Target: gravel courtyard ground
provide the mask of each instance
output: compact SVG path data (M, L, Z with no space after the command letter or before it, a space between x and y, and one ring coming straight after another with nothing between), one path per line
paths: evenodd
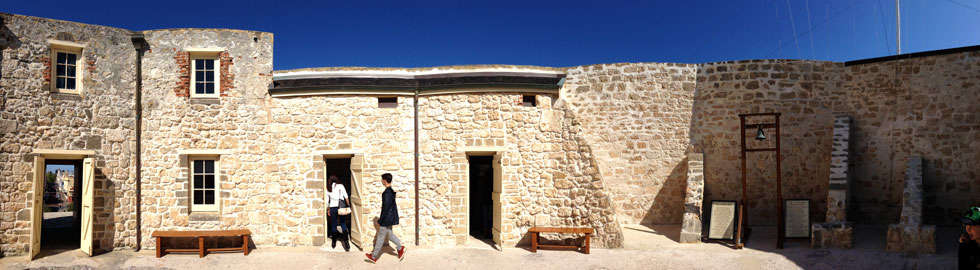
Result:
M912 255L884 252L884 227L858 227L856 231L856 246L850 250L831 249L815 250L809 248L805 239L787 242L785 250L774 249L774 227L756 227L745 250L733 250L722 243L688 244L676 243L679 226L624 226L624 235L628 240L624 249L595 249L588 255L577 252L544 250L534 254L523 248L509 248L501 252L481 243L459 248L420 248L409 246L406 258L401 262L391 253L383 255L376 265L366 262L362 252L353 250L349 253L310 247L271 247L258 249L247 256L237 253L210 254L203 259L194 254L171 254L158 259L152 251L133 252L129 251L115 251L88 258L77 250L45 252L39 260L27 262L26 257L0 258L0 269L258 269L423 269L839 269L955 269L955 240L959 233L959 227L942 228L937 236L938 254Z

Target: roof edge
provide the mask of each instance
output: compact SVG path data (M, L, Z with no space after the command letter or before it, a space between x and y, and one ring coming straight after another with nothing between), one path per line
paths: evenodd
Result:
M844 66L849 66L866 64L890 61L925 57L967 52L980 51L980 45L972 45L974 46L969 46L954 48L936 50L894 55L872 58L848 61L844 62Z
M257 34L265 34L274 35L274 33L255 30L234 29L226 28L168 28L164 29L159 29L145 30L135 31L133 32L144 33L167 32L192 31L216 31L237 32L241 32Z
M0 16L18 17L24 19L53 22L74 24L86 27L94 27L128 32L132 34L139 32L128 29L102 25L85 23L65 20L34 16L18 14L10 13L0 12Z
M448 72L472 70L493 70L502 71L506 70L515 71L551 71L564 73L568 68L554 67L523 65L486 64L488 65L451 65L427 67L417 67L413 68L401 67L359 67L355 66L343 67L323 67L303 68L273 71L274 74L305 72L391 72L402 72L406 73L419 72L430 72L443 71Z

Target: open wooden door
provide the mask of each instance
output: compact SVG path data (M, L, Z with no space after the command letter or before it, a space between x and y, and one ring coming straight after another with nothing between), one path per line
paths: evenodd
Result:
M93 243L94 239L93 226L94 210L93 212L94 196L94 158L85 158L83 162L82 194L81 225L80 250L91 257L93 253Z
M492 226L492 239L498 249L502 251L502 236L501 232L502 224L502 181L502 170L501 157L502 153L495 153L492 164L493 170L493 183L492 202L493 200L492 208L493 217Z
M351 159L350 165L351 173L351 188L349 196L350 201L351 214L350 242L361 250L365 250L362 245L363 229L362 223L363 217L361 193L363 182L361 178L361 172L363 161L363 156L359 155L354 155Z
M45 158L39 156L35 156L34 161L34 174L33 185L31 235L30 250L30 259L33 260L40 251L41 245L41 234L43 218L43 197L45 181Z

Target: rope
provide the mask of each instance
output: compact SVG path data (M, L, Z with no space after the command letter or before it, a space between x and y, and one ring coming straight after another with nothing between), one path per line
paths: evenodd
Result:
M811 47L811 58L816 58L815 54L814 43L813 32L809 31ZM808 26L812 31L813 27L811 21L808 0L805 1L808 22Z
M787 45L791 42L797 41L797 39L803 35L807 34L814 29L826 23L831 19L835 18L844 12L856 6L860 2L864 0L855 0L852 4L830 16L828 20L822 21L814 24L812 28L797 35L795 31L795 26L794 29L794 37L793 41L788 41L781 44L778 48L774 49L768 54L767 54L765 58L768 58L778 51L780 51L782 47ZM792 14L790 11L791 15L791 23L792 21ZM798 49L798 42L797 47Z
M792 10L791 5L789 0L787 0L788 9L790 14L791 21L791 25L793 29L794 37L795 35L794 42L796 43L796 47L798 52L798 58L802 58L799 47L798 40L799 35L797 35L795 27L795 21L792 14ZM812 29L813 28L809 29L812 30Z
M884 34L883 34L885 41L885 45L887 52L888 56L889 55L891 54L889 44L888 37L887 39L888 34L886 33L888 33L885 22L884 21L883 9L881 5L880 0L878 0L877 3L878 10L880 15L880 18L883 29Z
M781 37L779 29L780 29L778 11L778 2L775 0L773 0L774 6L776 26L777 41L777 45L779 52L780 58L783 58Z

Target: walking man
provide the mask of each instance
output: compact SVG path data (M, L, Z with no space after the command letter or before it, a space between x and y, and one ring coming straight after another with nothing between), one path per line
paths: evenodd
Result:
M395 197L395 193L391 187L392 177L390 173L383 174L381 183L386 187L382 195L382 206L381 213L378 219L379 228L376 237L376 241L373 252L365 254L372 263L376 263L381 252L383 245L389 240L394 243L400 260L404 258L405 249L398 237L393 234L391 226L399 224L399 217Z

